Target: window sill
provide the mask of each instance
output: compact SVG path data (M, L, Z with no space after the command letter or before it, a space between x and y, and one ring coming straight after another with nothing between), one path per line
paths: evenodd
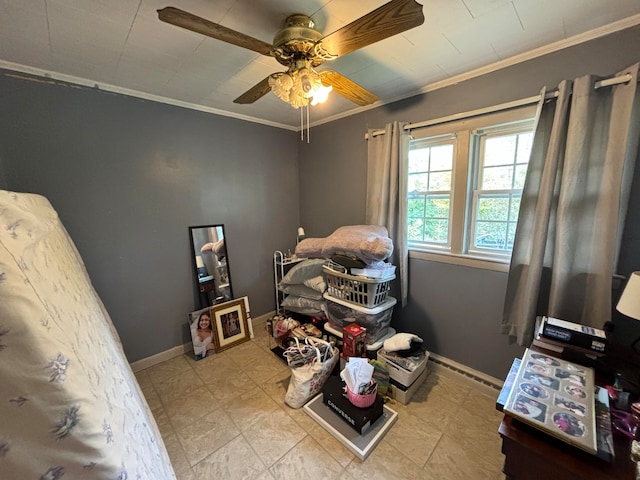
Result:
M460 255L448 253L442 253L430 252L419 250L409 250L409 258L431 261L468 267L508 273L510 265L508 261L496 259L491 259L469 255Z

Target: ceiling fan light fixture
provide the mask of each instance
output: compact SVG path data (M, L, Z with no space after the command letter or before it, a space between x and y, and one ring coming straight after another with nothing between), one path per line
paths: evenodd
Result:
M279 98L288 103L295 108L311 105L316 105L323 102L327 99L332 87L325 87L322 83L320 74L308 65L296 70L291 70L285 73L280 73L270 76L268 81L272 92Z
M310 105L314 106L325 102L328 98L329 94L333 88L332 86L325 86L321 84L316 86L311 98Z

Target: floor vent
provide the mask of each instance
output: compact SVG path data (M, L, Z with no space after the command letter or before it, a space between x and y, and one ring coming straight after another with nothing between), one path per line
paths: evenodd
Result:
M465 365L444 357L431 353L429 357L429 362L431 362L432 371L443 375L452 377L460 381L470 383L473 387L482 389L488 394L492 395L498 393L502 387L503 381L473 369Z

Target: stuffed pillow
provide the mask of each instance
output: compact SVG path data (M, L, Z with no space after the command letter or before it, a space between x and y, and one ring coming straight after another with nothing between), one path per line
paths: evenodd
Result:
M289 295L293 295L297 296L311 299L316 300L321 300L323 297L323 293L308 287L302 284L296 284L286 285L280 285L280 290L285 293Z
M322 275L322 266L326 261L323 259L307 259L292 267L283 278L280 283L280 285L304 284L304 281Z
M304 281L305 286L312 289L317 292L324 293L327 289L327 285L325 281L323 276L318 276Z
M292 295L288 295L283 301L281 305L284 309L306 315L315 316L324 314L325 304L324 300L315 300L303 297Z

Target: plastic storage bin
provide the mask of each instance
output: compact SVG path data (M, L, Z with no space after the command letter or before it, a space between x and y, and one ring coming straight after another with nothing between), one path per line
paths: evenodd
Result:
M377 359L377 353L383 346L385 340L396 334L395 328L388 327L387 332L373 343L367 343L366 348L367 354L367 358L372 359ZM335 337L336 344L339 349L342 349L342 331L335 328L327 321L324 325L324 330L331 336ZM341 363L340 370L341 370L346 366ZM341 356L341 361L344 360Z
M404 386L408 387L412 385L417 378L426 370L428 360L430 355L428 351L425 351L424 359L420 361L419 365L415 369L413 372L395 363L388 358L384 349L380 349L377 354L378 359L386 362L390 377L393 380Z
M394 275L383 280L370 278L362 276L351 275L334 270L329 266L323 264L323 271L327 285L327 294L334 298L348 302L355 305L367 308L374 308L383 304L387 298L391 281L396 278Z
M369 345L374 343L387 334L391 322L393 310L397 300L393 297L389 297L379 306L371 309L358 306L342 300L334 298L325 292L326 306L326 313L329 324L335 329L341 331L346 326L352 323L356 323L367 330L366 344Z

